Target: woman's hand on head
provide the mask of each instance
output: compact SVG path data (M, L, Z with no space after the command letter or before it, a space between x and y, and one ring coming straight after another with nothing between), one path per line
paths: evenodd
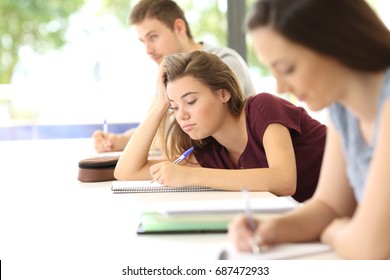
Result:
M165 58L160 64L157 79L157 86L158 92L157 103L160 104L164 105L167 109L170 107L170 103L167 94L167 71Z

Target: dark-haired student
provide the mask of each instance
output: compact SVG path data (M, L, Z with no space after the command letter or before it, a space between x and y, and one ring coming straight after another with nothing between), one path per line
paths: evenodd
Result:
M284 216L266 220L257 220L255 233L248 229L245 217L240 216L229 226L229 235L232 241L239 250L250 251L253 242L263 247L284 242L299 242L319 240L332 246L335 252L343 258L360 259L386 259L390 257L390 171L390 32L364 0L258 0L253 7L253 12L248 21L248 26L258 56L273 72L281 92L289 91L305 102L314 111L329 107L330 122L328 128L326 147L319 182L314 196L298 209Z

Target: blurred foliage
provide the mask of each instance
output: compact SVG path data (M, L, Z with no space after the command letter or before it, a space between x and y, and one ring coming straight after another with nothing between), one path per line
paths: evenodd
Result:
M68 27L69 17L72 13L77 12L88 0L0 0L0 7L0 47L0 84L9 83L14 69L19 60L19 51L21 47L27 46L37 53L44 53L52 49L57 49L66 44L65 35ZM127 25L127 18L131 0L100 0L100 5L101 7L97 16L110 13L116 16L123 25ZM99 0L89 0L99 2Z
M376 6L378 1L376 0L366 0L374 10L376 10Z
M101 6L95 16L100 16L108 14L113 14L122 25L128 26L127 20L131 7L139 1L129 0L0 0L0 7L0 55L0 83L9 83L12 76L13 71L19 60L19 51L21 47L27 46L37 53L44 53L52 49L56 49L60 48L66 44L65 37L69 21L69 16L73 13L78 11L86 2L93 1ZM227 19L226 12L219 6L226 6L225 0L196 1L192 0L177 0L178 4L182 7L190 24L191 30L195 40L203 40L213 44L217 44L225 47L227 43ZM263 66L259 63L249 43L248 44L248 61L251 66L259 70L260 74L266 74L267 72ZM255 0L247 0L248 10Z
M227 0L210 0L206 4L202 4L200 10L199 6L199 2L192 0L182 0L178 2L186 13L186 15L196 14L198 18L193 21L191 16L187 16L195 40L206 38L213 38L215 43L221 46L227 46L227 16L226 11L221 11L220 6L226 5ZM253 69L261 76L269 76L269 70L263 65L259 61L256 56L249 38L247 40L247 57L246 59L249 66ZM248 13L256 0L246 0L247 13Z
M23 46L29 46L35 51L39 53L45 52L49 49L61 47L64 43L64 35L66 31L68 23L68 16L79 8L84 2L84 0L1 0L0 3L0 67L0 83L9 83L11 77L19 58L18 51Z
M64 36L68 26L69 16L78 10L86 3L92 1L101 6L96 16L104 15L108 13L114 15L123 26L128 26L127 20L131 7L139 1L133 0L0 0L0 83L9 83L14 69L19 59L19 51L22 46L28 46L37 53L43 53L51 49L59 48L66 44ZM209 43L227 46L227 14L219 7L226 7L226 0L210 0L206 1L184 0L176 0L185 12L195 40L212 41ZM255 69L262 76L270 75L268 69L259 62L255 54L248 35L247 41L248 49L247 61L250 67ZM249 12L255 0L246 0L247 10ZM377 0L367 0L374 8Z
M100 15L103 15L109 13L115 15L119 22L125 26L129 25L128 24L128 16L129 14L132 1L130 0L101 0L102 2L100 11ZM97 0L93 0L91 1L95 1Z
M189 22L191 30L193 36L195 41L200 41L204 40L207 41L207 38L212 39L215 41L210 43L217 43L218 45L225 46L227 43L227 36L226 32L227 28L227 17L226 13L220 10L219 5L219 1L227 1L225 0L221 0L207 1L206 4L202 3L200 11L199 2L191 0L183 1L177 1L181 8L185 11L186 17Z

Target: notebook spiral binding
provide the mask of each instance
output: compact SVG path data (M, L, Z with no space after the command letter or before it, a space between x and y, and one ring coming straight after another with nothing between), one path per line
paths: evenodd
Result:
M220 191L220 190L208 187L197 186L187 187L179 187L157 186L118 186L112 185L111 189L113 193L119 194L120 193L150 193L171 192L194 192L215 191Z

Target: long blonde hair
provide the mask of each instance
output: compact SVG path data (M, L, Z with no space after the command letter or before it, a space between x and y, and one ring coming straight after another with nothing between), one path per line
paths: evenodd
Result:
M217 56L208 52L202 51L192 51L194 52L174 54L166 57L165 62L167 71L166 80L166 84L186 76L191 76L210 88L214 92L223 89L230 93L230 99L227 103L228 109L232 116L238 117L243 109L246 99L237 77L231 68L226 64ZM172 159L181 154L190 147L194 147L195 151L206 149L209 144L215 141L211 136L200 140L193 140L183 131L169 110L159 129L160 139L165 139L164 147L164 151L168 158Z

